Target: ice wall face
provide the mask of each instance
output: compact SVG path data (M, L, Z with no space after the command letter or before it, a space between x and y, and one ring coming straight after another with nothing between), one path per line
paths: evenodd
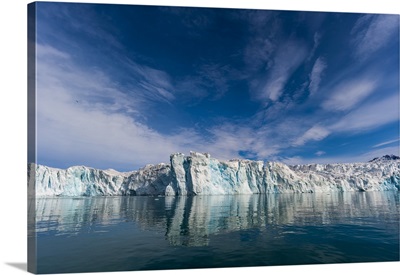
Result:
M165 195L169 196L243 194L309 192L350 191L371 191L400 190L400 159L383 159L372 162L364 163L336 164L318 164L289 166L282 163L242 160L221 161L211 158L209 154L191 152L190 157L179 153L171 155L169 164L148 165L137 171L123 173L112 170L101 170L80 166L71 167L65 170L38 165L33 168L28 169L29 176L35 176L35 181L27 181L36 184L36 196L108 196L131 195Z
M212 158L206 153L204 154L192 152L191 155L186 157L181 154L177 154L171 155L171 164L173 184L168 187L168 194L183 195L211 195L234 194L248 194L265 193L265 184L263 168L263 162L258 161L240 160L234 160L225 162Z
M30 165L36 168L30 168L31 174L27 176L36 176L36 196L109 196L132 195L164 195L166 187L170 184L171 180L170 173L170 165L160 164L158 165L149 165L137 171L123 173L112 170L102 170L80 166L71 167L65 170L47 167L40 165Z

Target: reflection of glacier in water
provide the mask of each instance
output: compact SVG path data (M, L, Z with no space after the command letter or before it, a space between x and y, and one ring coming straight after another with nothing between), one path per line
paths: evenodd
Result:
M398 233L399 199L398 192L355 192L339 193L334 193L248 195L226 196L163 197L99 197L77 198L55 198L37 199L36 219L37 225L36 231L39 236L49 234L56 236L77 236L83 233L98 233L112 231L114 227L121 223L134 223L142 230L156 231L163 233L171 246L209 246L211 236L249 229L256 229L260 231L273 231L281 225L298 227L310 225L322 226L335 224L364 225L371 220L378 221L387 232ZM393 221L393 217L397 217L397 222Z
M255 195L167 197L112 197L46 198L36 200L37 273L87 272L165 269L275 265L385 261L399 261L399 192L386 192L302 193Z

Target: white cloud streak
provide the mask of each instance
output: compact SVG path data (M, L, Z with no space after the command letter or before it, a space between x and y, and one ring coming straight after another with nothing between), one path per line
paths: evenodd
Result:
M327 110L332 111L344 111L352 109L356 105L372 93L376 89L377 85L373 78L363 78L361 79L357 79L345 82L340 84L332 91L331 96L322 103L322 107Z
M354 38L352 40L352 44L354 45L355 49L356 56L359 58L367 58L371 54L384 47L390 40L392 36L398 31L399 25L399 19L398 15L373 15L369 14L361 17L356 23L352 30L351 34Z
M380 147L390 144L395 143L399 143L400 139L400 138L398 138L396 139L391 140L384 142L380 143L373 146L371 147L374 148Z
M335 132L358 132L371 130L387 124L399 121L399 97L398 93L380 100L370 103L363 106L351 112L329 127L329 129Z
M308 62L313 56L314 56L315 52L318 47L320 43L321 38L321 34L317 32L315 33L314 34L314 39L313 37L314 44L312 50L311 50L309 55L307 59Z
M322 140L330 134L329 130L319 125L314 125L314 126L307 130L303 135L298 138L293 142L293 146L301 146L310 141L318 141Z
M187 141L194 142L198 139L201 144L200 138L193 133L184 129L177 129L176 133L169 136L163 135L134 119L144 103L143 99L135 97L135 93L125 91L115 84L102 72L88 72L75 65L57 50L48 46L38 45L37 78L37 127L38 157L51 158L55 161L63 161L70 162L76 165L81 164L89 165L99 168L105 168L119 166L129 171L129 167L136 168L147 163L158 163L162 161L167 161L170 153L179 151L183 153L196 148L191 148Z
M213 127L210 131L213 137L213 141L209 145L208 149L213 152L213 156L223 159L240 158L239 151L246 152L247 157L258 159L265 159L279 153L281 147L273 136L276 135L276 131L271 131L266 127L255 130L249 125L230 123L226 123Z
M272 101L277 101L280 97L283 92L283 89L292 73L296 70L306 57L306 47L300 42L293 41L289 41L277 50L273 65L271 67L266 83L262 88L258 95L259 98L263 100L268 99Z
M294 139L292 146L297 147L302 146L311 141L320 141L332 134L356 134L373 130L388 124L390 123L399 122L399 95L393 94L380 100L368 102L345 115L332 122L318 123L310 128L301 135ZM393 140L375 145L374 148L397 142L399 140ZM301 129L302 125L297 125L298 129Z
M321 79L324 71L327 67L327 65L323 58L319 57L315 62L313 66L312 70L310 74L310 82L309 86L310 94L311 96L315 94L318 90L320 85Z

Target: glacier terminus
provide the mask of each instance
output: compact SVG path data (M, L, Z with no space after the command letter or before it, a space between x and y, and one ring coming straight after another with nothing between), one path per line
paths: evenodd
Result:
M74 166L67 169L58 169L32 163L28 165L28 190L35 193L36 197L51 197L58 196L62 197L89 196L130 196L134 195L167 196L218 195L281 193L296 193L366 191L375 191L400 190L400 159L395 156L387 156L376 158L369 162L358 163L288 165L278 162L268 162L239 159L223 161L213 158L207 153L190 152L189 157L179 152L171 155L169 164L148 165L136 171L126 172L119 172L110 169L106 170L95 169L83 166Z

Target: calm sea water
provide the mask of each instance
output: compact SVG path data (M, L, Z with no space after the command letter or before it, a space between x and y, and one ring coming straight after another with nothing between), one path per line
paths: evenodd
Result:
M49 198L37 200L37 252L39 273L85 272L218 267L364 262L375 261L399 261L399 192L350 192L348 193L241 195L233 196L159 197L106 197L84 198Z

